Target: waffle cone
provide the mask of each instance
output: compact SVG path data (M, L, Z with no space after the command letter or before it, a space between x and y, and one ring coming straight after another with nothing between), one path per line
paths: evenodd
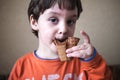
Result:
M69 60L67 56L66 55L66 40L63 42L61 42L57 40L54 41L54 42L57 48L58 54L61 61L65 61Z
M80 39L76 37L68 37L67 42L67 49L69 48L73 48L72 47L77 45Z
M59 40L54 40L55 45L56 45L59 57L61 61L67 61L71 59L67 57L66 54L66 49L70 48L77 45L80 39L75 37L68 37L68 39L67 39L63 42L57 41Z

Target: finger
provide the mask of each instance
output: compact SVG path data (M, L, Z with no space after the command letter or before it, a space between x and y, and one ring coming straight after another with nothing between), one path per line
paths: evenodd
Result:
M79 57L82 56L78 53L80 52L73 52L68 54L67 53L67 57Z
M80 33L83 38L85 44L86 43L90 43L90 39L88 35L85 31L81 30Z
M83 51L77 51L75 52L74 52L67 54L67 57L74 57L85 58L86 56L85 52Z
M75 51L84 50L88 48L90 46L88 44L84 43L85 44L75 46L66 50L66 53L71 53Z
M76 46L75 46L66 50L66 53L71 53L75 51L81 50L83 46L84 45L78 45Z

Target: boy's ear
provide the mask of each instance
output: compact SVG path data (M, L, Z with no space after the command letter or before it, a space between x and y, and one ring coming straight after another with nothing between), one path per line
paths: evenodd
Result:
M30 23L33 30L38 31L38 23L33 17L33 15L31 15L30 18Z

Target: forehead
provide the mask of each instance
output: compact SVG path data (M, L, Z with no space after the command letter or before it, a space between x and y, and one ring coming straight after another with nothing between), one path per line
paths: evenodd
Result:
M56 4L50 8L45 10L44 13L47 14L63 14L72 15L76 15L77 17L77 8L69 10L64 8L61 8L57 5L59 4Z

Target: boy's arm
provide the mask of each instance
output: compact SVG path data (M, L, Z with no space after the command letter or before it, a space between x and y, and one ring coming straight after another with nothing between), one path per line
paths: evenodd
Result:
M92 60L88 61L81 61L81 66L82 68L81 69L85 72L85 76L89 79L87 80L112 80L112 76L111 72L109 68L106 64L106 63L102 57L96 52L96 55Z
M18 61L17 61L13 67L9 75L8 80L19 80L20 69L21 69L19 64Z
M87 78L88 76L88 79L86 80L111 80L111 73L103 58L100 56L90 42L90 39L86 32L82 31L80 31L81 36L82 36L84 41L83 44L76 46L73 47L66 50L67 56L68 57L76 57L80 58L80 59L82 63L81 66L83 67L81 68L85 73Z

